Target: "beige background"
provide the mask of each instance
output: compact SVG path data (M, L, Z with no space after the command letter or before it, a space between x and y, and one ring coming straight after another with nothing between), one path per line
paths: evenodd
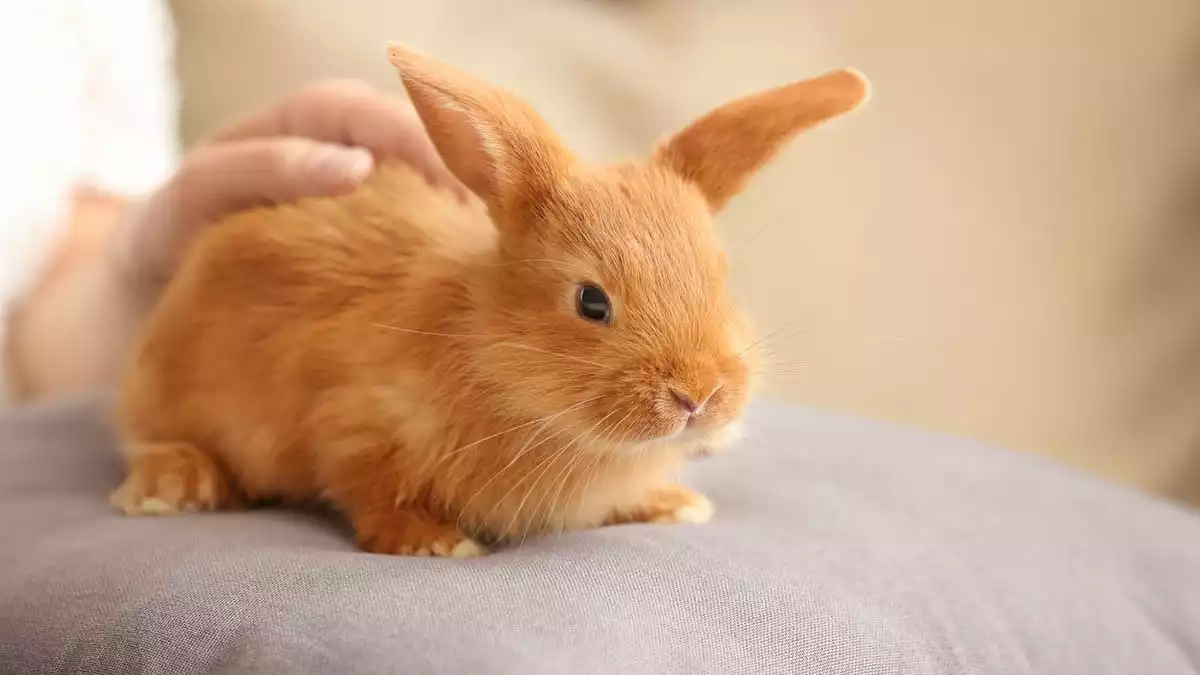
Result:
M187 136L193 138L236 113L321 76L355 76L401 91L382 51L387 40L403 40L524 94L585 156L607 160L642 151L657 137L728 98L842 65L856 66L874 81L874 98L867 108L796 143L721 220L735 266L736 289L773 343L780 373L769 383L775 393L798 401L982 438L1018 450L1044 453L1145 486L1200 501L1200 4L1194 0L907 0L800 1L596 0L349 0L176 0Z

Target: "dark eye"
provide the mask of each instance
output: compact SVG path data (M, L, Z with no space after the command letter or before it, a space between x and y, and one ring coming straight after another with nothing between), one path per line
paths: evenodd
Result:
M611 320L612 309L610 300L604 290L597 286L589 284L584 284L579 287L577 299L577 310L580 316L591 321L608 324Z

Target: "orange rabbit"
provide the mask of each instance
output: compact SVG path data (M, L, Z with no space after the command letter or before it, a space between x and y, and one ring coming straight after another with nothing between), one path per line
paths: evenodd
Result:
M705 497L668 480L680 461L696 451L724 444L734 436L751 390L750 330L726 291L726 261L710 219L796 133L856 107L866 98L867 82L854 71L842 70L735 101L705 116L665 142L647 159L598 168L579 164L535 111L516 97L407 48L392 46L389 56L449 168L483 201L466 203L431 187L405 165L384 164L352 195L249 210L212 226L196 241L148 324L124 383L119 416L130 473L111 501L128 515L234 508L246 500L326 501L347 515L362 549L381 553L469 557L516 538L622 522L695 523L708 521L714 508Z

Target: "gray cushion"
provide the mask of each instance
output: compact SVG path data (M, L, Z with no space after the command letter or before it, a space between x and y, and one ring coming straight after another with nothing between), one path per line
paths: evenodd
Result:
M358 553L338 524L318 514L277 511L132 520L111 514L104 499L122 473L96 401L82 401L47 409L0 414L0 661L6 673L277 673L632 674L759 673L1165 675L1200 672L1200 518L1195 513L1035 460L957 440L824 413L763 404L753 411L744 448L691 466L692 481L713 496L719 515L709 526L622 526L545 540L476 560L404 559Z

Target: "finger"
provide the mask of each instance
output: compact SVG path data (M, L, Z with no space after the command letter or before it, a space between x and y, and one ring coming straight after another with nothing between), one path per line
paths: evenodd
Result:
M333 80L302 89L275 105L248 116L217 133L212 140L220 142L268 136L299 136L332 143L361 146L381 155L401 154L412 150L412 142L404 128L419 122L415 112L404 100L384 95L365 83L355 80Z
M262 203L291 201L305 197L328 196L348 191L366 178L375 163L367 150L319 142L305 138L283 137L258 139L211 145L198 149L186 160L169 188L179 193L175 199L186 202L189 219L210 220L235 210Z
M305 197L331 196L351 190L369 174L374 162L369 151L300 138L263 138L202 146L190 154L174 177L146 206L148 210L141 220L148 231L136 233L140 247L148 258L143 263L156 274L168 275L188 242L198 228L229 213L260 204L291 201Z
M300 91L273 107L247 117L218 133L212 140L225 141L270 136L297 136L333 143L367 148L378 157L397 158L410 164L435 184L452 188L461 195L465 189L446 167L411 104L399 97L387 95L358 80L336 80L319 84Z

